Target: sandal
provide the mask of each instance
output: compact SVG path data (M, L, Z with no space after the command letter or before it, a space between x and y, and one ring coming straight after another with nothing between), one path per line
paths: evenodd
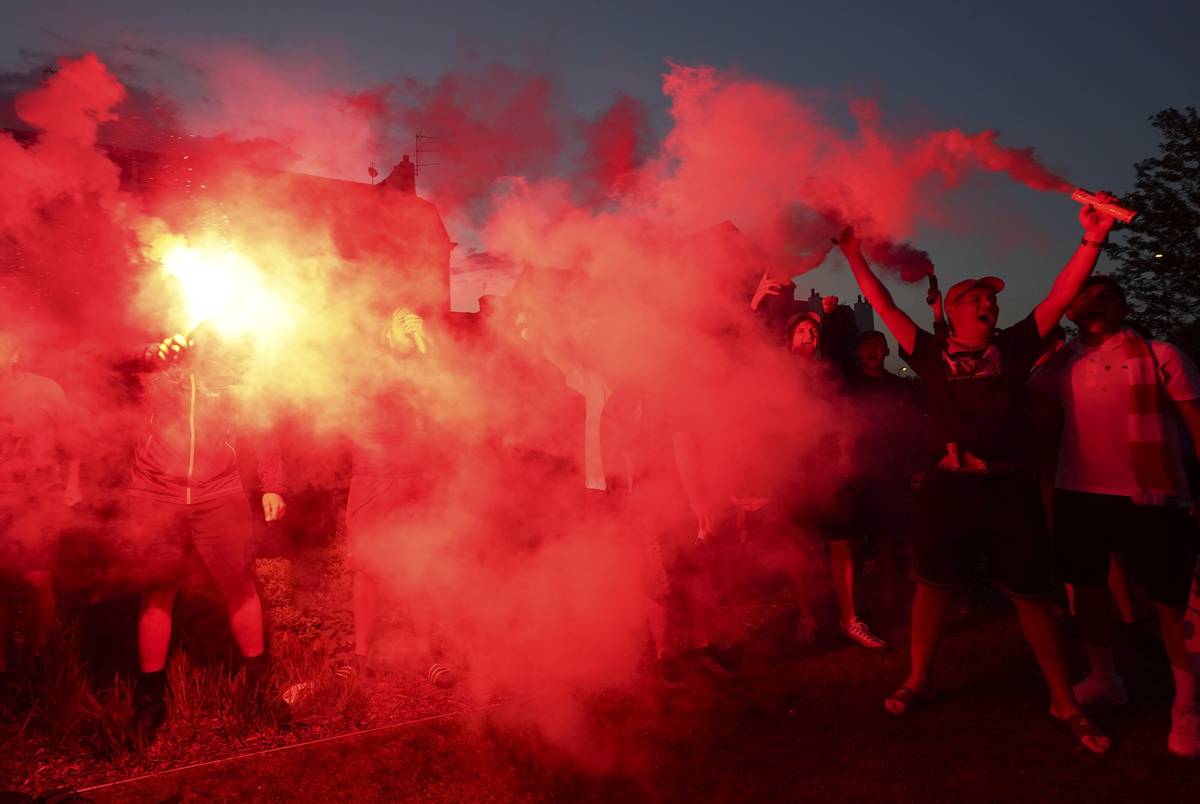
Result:
M884 700L884 704L889 714L895 717L901 717L933 702L934 696L929 693L922 693L906 686L902 686ZM897 708L893 708L888 704L898 704Z
M1059 722L1065 724L1072 734L1084 748L1095 754L1104 754L1111 750L1112 744L1111 738L1093 721L1080 711L1066 718L1062 718L1052 712L1050 714ZM1085 740L1089 738L1098 741L1102 740L1107 742L1101 747L1094 747Z

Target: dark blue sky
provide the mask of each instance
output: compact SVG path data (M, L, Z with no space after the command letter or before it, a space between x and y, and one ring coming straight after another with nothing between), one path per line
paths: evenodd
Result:
M29 67L32 53L74 52L85 46L106 55L117 45L170 49L178 43L202 40L239 41L270 53L325 53L352 79L368 83L403 73L433 77L460 62L464 52L544 67L558 75L577 111L593 112L620 90L643 98L657 113L665 108L658 85L665 59L735 69L782 84L878 97L887 115L936 127L999 128L1007 145L1033 145L1047 164L1080 183L1123 191L1133 182L1132 163L1153 153L1157 139L1145 118L1166 106L1200 105L1200 3L1168 2L1008 3L985 6L974 3L649 2L331 2L327 0L164 2L42 2L6 3L0 33L0 71ZM1062 199L994 182L963 189L983 211L986 234L954 235L933 231L921 232L917 243L930 251L946 283L966 275L995 272L1011 281L1003 300L1009 321L1038 300L1075 242L1074 207ZM802 286L851 295L852 285L844 268L835 264L800 280ZM911 289L900 296L916 312L921 294Z

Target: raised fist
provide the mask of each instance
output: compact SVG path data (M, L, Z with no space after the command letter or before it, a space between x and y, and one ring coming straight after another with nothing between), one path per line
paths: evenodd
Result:
M193 341L180 334L175 334L148 348L147 355L150 359L165 364L174 364L184 357L194 345Z
M1082 206L1079 215L1080 223L1084 230L1087 239L1095 241L1104 241L1117 220L1109 215L1096 209L1092 204ZM1106 191L1094 193L1100 203L1113 203L1117 201L1117 197Z

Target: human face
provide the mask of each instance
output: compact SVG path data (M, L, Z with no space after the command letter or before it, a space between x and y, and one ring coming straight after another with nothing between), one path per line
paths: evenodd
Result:
M880 337L869 337L858 345L856 352L857 359L865 371L877 371L882 369L887 352L886 342Z
M1081 334L1095 336L1104 336L1116 333L1127 315L1128 309L1119 292L1107 284L1098 283L1086 287L1073 301L1067 312L1068 318L1079 327Z
M964 340L982 342L990 340L995 331L999 310L995 291L981 285L969 290L957 298L947 312L954 335Z
M827 296L822 298L822 309L827 314L833 312L837 307L839 303L839 298L836 296Z
M793 354L805 356L813 356L819 348L820 334L818 325L810 319L804 319L797 324L792 333L790 348Z

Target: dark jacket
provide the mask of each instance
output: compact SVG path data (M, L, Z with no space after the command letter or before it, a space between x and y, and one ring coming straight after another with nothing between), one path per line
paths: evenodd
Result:
M238 467L236 424L238 416L237 386L233 374L218 367L207 369L184 364L159 369L153 360L142 354L118 365L123 373L137 375L138 382L132 385L140 410L132 459L129 494L177 504L193 504L244 491ZM277 441L265 437L256 446L259 479L262 493L284 493L281 461Z

